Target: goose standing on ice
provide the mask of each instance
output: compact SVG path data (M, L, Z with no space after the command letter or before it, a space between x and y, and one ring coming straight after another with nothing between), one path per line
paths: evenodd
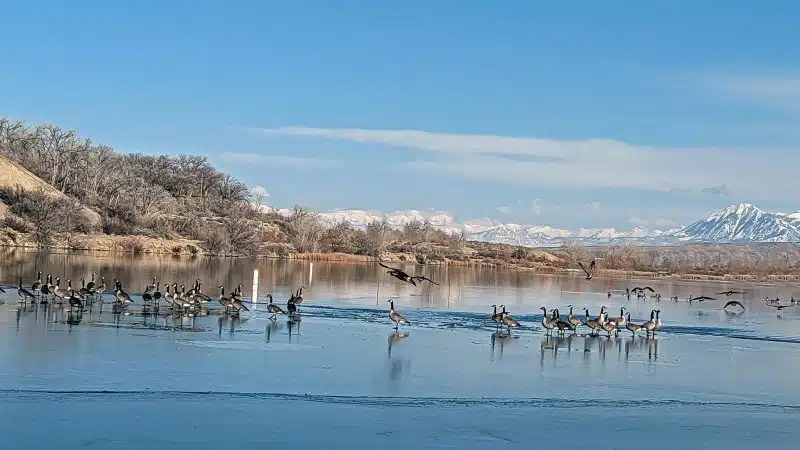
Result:
M220 292L218 300L218 301L223 308L224 308L224 312L227 313L232 306L233 306L231 300L227 296L226 298L224 293L225 289L223 285L218 286Z
M655 318L655 325L654 332L660 328L661 328L662 324L660 317L660 310L655 310L656 315Z
M655 310L651 310L650 319L641 325L641 329L645 330L647 335L654 334L654 331L656 327L655 312Z
M32 284L31 289L32 292L40 291L41 294L42 280L42 273L43 272L39 271L37 276L37 280Z
M26 302L29 300L34 300L35 296L29 291L23 287L22 277L18 277L18 294L21 299L22 302Z
M60 287L60 277L56 277L56 283L53 291L54 297L59 300L58 301L60 304L64 300L66 296L66 292Z
M573 330L577 330L577 327L584 324L580 319L580 318L574 315L573 314L573 305L568 305L569 308L568 321L573 327Z
M493 313L491 317L491 318L496 324L496 328L500 328L498 327L503 323L502 318L502 314L498 313L497 310L497 305L494 304L490 306L494 307L493 308Z
M271 293L268 293L267 296L269 298L269 302L267 306L267 311L273 315L269 318L273 321L276 321L277 314L285 314L286 312L278 305L273 303L273 298Z
M546 335L550 335L555 327L555 323L551 321L551 320L548 316L547 310L545 306L540 308L542 310L543 314L542 321L542 325L545 329L546 331Z
M621 307L620 312L620 316L614 319L613 321L617 328L620 328L625 326L627 322L626 318L624 314L626 308L625 307Z
M518 327L519 325L518 321L512 318L509 313L506 312L506 310L505 305L501 305L502 310L501 315L502 320L503 322L507 327L510 333L511 328L514 327Z
M401 313L397 312L394 308L393 299L386 301L390 303L389 317L395 324L395 330L397 331L399 325L410 325L410 323Z
M574 327L572 326L570 322L565 321L561 319L560 313L558 309L554 309L554 313L555 325L559 330L559 334L563 335L567 330L574 331Z
M642 329L642 325L635 324L630 321L630 313L627 313L625 326L627 330L631 331L631 332L634 336L638 330Z
M586 319L585 321L585 325L590 328L590 335L594 335L597 330L598 332L603 328L598 320L600 318L593 318L595 319L590 318L588 308L583 308L585 315ZM602 318L602 311L600 316Z

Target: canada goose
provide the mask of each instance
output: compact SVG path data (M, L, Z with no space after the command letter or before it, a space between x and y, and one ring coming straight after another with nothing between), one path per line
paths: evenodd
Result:
M157 278L155 277L153 277L153 282L145 287L144 293L151 294L155 290L156 286Z
M560 334L564 334L566 330L574 331L574 327L568 322L561 319L560 314L558 309L554 309L555 325L558 329Z
M96 287L95 279L96 275L95 271L94 273L93 271L91 275L91 280L87 283L86 287L91 291L94 291Z
M157 306L162 297L162 293L160 291L160 282L157 282L155 291L153 293L153 300L156 302Z
M418 286L415 280L420 281L428 281L433 284L438 285L438 284L429 278L422 276L411 276L405 272L400 269L390 267L386 265L379 261L379 265L385 268L390 269L386 272L391 276L396 278L399 280L410 283L414 286Z
M620 312L620 316L614 319L613 321L615 325L619 328L625 326L627 322L625 317L624 314L626 308L625 307L621 307Z
M546 307L543 307L539 308L543 311L542 324L542 325L545 329L547 335L551 334L552 330L555 328L555 324L548 316Z
M699 297L695 297L688 299L689 303L696 302L694 301L701 302L706 301L717 300L716 298L705 296L697 296Z
M298 305L302 303L304 299L303 296L303 289L305 289L305 287L301 285L299 289L296 292L293 303L296 305Z
M717 295L721 295L730 296L736 294L743 294L746 292L740 291L729 290L729 291L722 292L718 292Z
M124 291L120 282L117 279L115 283L116 285L114 291L114 295L117 303L122 306L122 305L126 305L133 302L129 294Z
M80 296L85 299L87 296L91 295L91 294L90 290L86 287L85 280L84 278L80 278L82 286L79 291Z
M106 292L107 286L106 288L105 278L101 276L101 281L100 285L95 286L94 291L95 291L95 295L99 296L102 302L102 295Z
M635 287L630 291L633 292L639 292L648 291L652 293L654 293L656 292L653 288L649 286L644 286L646 287Z
M497 305L494 304L490 306L494 307L493 308L493 313L491 317L491 318L496 324L496 328L500 326L503 323L502 318L502 314L497 313Z
M654 333L656 326L655 314L655 310L651 310L650 319L641 325L640 328L645 330L647 335L651 333L655 334Z
M33 283L31 287L31 291L35 291L39 290L40 291L42 284L42 273L43 272L39 271L37 276L37 280Z
M153 301L152 291L148 290L150 286L147 286L145 290L142 294L142 298L145 304L149 303Z
M569 308L568 321L573 327L573 329L577 329L578 326L583 325L583 322L578 317L573 315L573 305L568 305Z
M46 303L47 301L45 297L46 297L52 294L52 277L49 273L47 276L47 282L40 287L40 292L43 298L42 299L42 303Z
M272 313L271 320L275 321L278 314L285 314L286 312L281 309L279 305L273 303L273 298L271 293L268 293L267 296L269 298L269 302L267 306L267 311Z
M225 312L228 312L228 309L233 307L232 303L230 299L224 296L224 286L221 285L217 288L219 288L220 292L218 300L221 306L223 306Z
M590 318L588 308L583 308L586 317L585 321L585 325L591 329L590 334L593 335L597 331L601 330L602 326L598 320L602 315L602 313L600 317L594 319Z
M598 323L598 324L602 326L607 320L607 315L606 311L607 307L605 306L601 306L600 314L596 319Z
M661 329L662 323L660 317L660 310L655 310L656 315L655 318L655 327L653 331L658 330L660 327Z
M618 328L615 322L606 320L601 325L603 330L606 331L609 337L612 332L616 334L618 334Z
M519 325L518 321L512 318L509 313L506 312L506 310L505 305L501 305L502 310L501 315L502 321L508 328L510 334L510 329L513 327L518 327Z
M66 296L66 292L60 287L60 277L56 277L56 283L53 292L54 297L58 299L59 302L63 301Z
M591 280L596 266L596 259L593 259L589 265L589 269L587 271L587 269L579 260L578 264L581 269L586 273L586 280Z
M29 291L23 287L22 280L22 276L18 277L18 294L22 301L24 302L28 300L32 300L36 297Z
M169 306L173 304L173 295L170 291L170 287L172 287L168 284L166 284L166 290L163 297Z
M728 309L726 308L737 306L743 310L745 310L745 309L744 305L741 302L734 300L730 301L729 301L724 305L723 309Z
M630 313L627 313L625 326L627 330L631 331L631 333L635 335L637 331L639 331L642 327L641 325L635 324L630 321Z
M236 310L236 314L243 310L245 311L249 311L248 307L244 305L240 298L231 298L231 304L232 308Z
M389 317L395 324L395 330L397 330L400 324L406 325L410 325L410 323L401 313L397 312L394 308L393 299L386 301L390 303Z

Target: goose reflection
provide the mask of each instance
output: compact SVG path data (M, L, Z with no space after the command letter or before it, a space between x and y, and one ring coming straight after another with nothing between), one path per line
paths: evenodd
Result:
M393 331L388 338L388 357L391 358L392 349L393 345L402 339L407 338L410 334L410 332L405 332Z
M292 314L289 320L287 320L286 325L287 325L290 342L291 342L291 338L294 332L295 337L300 335L300 330L301 316Z
M276 320L270 322L265 329L265 335L266 343L270 343L272 338L273 334L277 335L280 331L283 325L283 324Z
M392 351L394 346L403 339L407 338L411 334L408 332L393 331L389 334L388 341L388 348L387 348L389 364L388 368L389 370L389 378L393 381L400 380L408 370L410 362L407 358L399 357L392 357Z
M499 351L500 359L502 359L504 348L506 341L520 338L519 336L513 335L507 330L501 330L491 334L491 361L494 361L495 350L499 340Z
M540 342L540 354L541 352L540 364L543 364L545 356L544 355L552 350L552 356L554 365L557 360L559 350L566 348L565 350L568 356L572 351L572 341L575 335L573 333L565 336L547 336Z

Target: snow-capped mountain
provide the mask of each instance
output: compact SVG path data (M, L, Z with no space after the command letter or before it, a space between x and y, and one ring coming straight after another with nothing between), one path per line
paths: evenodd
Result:
M590 245L597 245L627 242L655 245L674 244L684 242L745 243L760 242L800 242L800 211L791 214L766 212L751 204L743 203L719 210L702 219L687 226L665 231L637 227L629 231L619 231L613 228L586 228L570 230L534 225L506 224L487 218L458 221L449 212L411 210L386 213L376 211L356 210L341 210L318 213L326 227L345 222L357 229L364 229L372 222L385 220L392 228L399 229L413 221L428 222L436 228L449 233L464 232L470 240L534 247L557 246L567 241L577 241ZM291 209L274 209L281 214L291 214Z
M746 243L755 242L800 242L800 213L787 214L766 212L749 203L741 203L715 212L703 219L682 228L666 233L668 237L673 237L683 241Z

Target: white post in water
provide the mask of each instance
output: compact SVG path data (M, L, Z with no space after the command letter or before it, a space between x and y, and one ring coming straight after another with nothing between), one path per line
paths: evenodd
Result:
M312 282L313 272L313 262L310 262L309 265L309 275L308 282L309 286L310 286Z
M257 303L258 280L259 273L258 269L254 269L253 275L252 296L252 302L253 304Z

